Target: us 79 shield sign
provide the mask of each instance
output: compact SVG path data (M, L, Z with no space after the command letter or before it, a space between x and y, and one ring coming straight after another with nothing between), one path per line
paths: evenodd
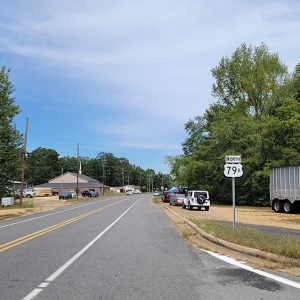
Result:
M227 177L235 178L237 177L241 177L243 175L242 164L238 163L239 164L233 163L235 164L230 163L226 163L224 166L224 175Z

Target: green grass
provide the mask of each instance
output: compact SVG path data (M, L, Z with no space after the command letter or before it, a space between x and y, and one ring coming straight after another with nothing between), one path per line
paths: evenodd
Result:
M273 234L265 233L252 228L246 227L238 227L238 226L234 229L229 225L220 223L216 221L208 220L191 220L192 222L205 231L221 239L237 244L261 250L283 256L296 259L300 259L300 240L295 238Z
M1 211L2 210L7 210L19 208L32 208L34 207L33 202L33 200L31 199L24 199L22 202L22 207L19 206L19 200L15 200L14 205L12 206L2 206L4 207L0 206Z

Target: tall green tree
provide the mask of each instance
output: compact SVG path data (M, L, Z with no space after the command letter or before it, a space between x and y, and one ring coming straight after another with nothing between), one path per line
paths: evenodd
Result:
M280 166L300 163L299 151L300 141L299 137L300 127L299 110L300 106L297 96L299 77L299 67L296 67L295 71L291 77L286 67L280 60L277 54L270 53L266 45L254 47L243 44L229 57L223 57L218 65L211 70L215 81L211 92L217 99L202 116L198 116L188 122L185 127L188 134L188 137L183 144L184 155L173 159L171 164L172 174L176 176L176 180L191 185L209 189L213 198L221 202L231 201L231 189L230 180L226 179L223 174L224 156L231 154L238 154L242 156L244 168L244 176L237 181L237 192L239 196L239 201L248 204L267 203L269 195L268 186L269 169L273 166Z
M19 106L15 104L15 98L12 97L13 90L13 85L9 79L9 71L4 66L0 70L0 197L4 196L9 194L11 184L13 180L20 179L21 175L21 164L22 154L20 146L21 146L22 138L20 134L16 129L15 125L13 122L14 118L20 111Z
M61 174L61 166L59 162L59 155L56 151L52 149L44 148L39 147L28 154L27 163L27 173L26 178L28 183L35 185L45 183L49 180Z

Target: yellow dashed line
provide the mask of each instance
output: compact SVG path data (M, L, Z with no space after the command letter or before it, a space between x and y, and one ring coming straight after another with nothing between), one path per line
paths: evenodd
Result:
M64 226L72 223L99 212L103 210L113 206L121 202L125 201L126 200L121 200L119 201L105 206L86 213L54 225L50 226L22 237L16 239L1 245L0 246L0 252L2 252L9 249L26 242L43 235L58 229Z

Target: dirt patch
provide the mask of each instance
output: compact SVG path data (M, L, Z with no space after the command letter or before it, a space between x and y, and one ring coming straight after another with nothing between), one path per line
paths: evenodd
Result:
M275 213L269 208L263 208L241 207L236 207L236 223L260 225L289 228L290 229L300 229L300 214L279 214ZM209 211L199 211L195 209L191 211L183 209L179 206L175 207L171 207L178 213L179 213L188 219L206 219L232 222L232 207L228 206L211 206ZM170 205L168 204L162 203L162 205Z
M300 268L293 266L293 261L288 259L284 262L275 262L264 258L260 258L237 251L232 250L207 240L192 228L185 223L182 219L166 209L170 205L160 202L158 204L162 209L170 218L176 226L181 236L190 244L202 249L208 250L232 257L240 261L243 261L254 267L272 269L298 276L300 276ZM244 208L236 208L239 213L239 222L243 223L273 226L279 226L294 229L299 229L299 225L295 224L300 220L300 215L292 215L291 217L284 214L276 214L267 209ZM188 219L209 219L227 221L232 221L232 212L231 208L218 206L220 207L212 207L210 211L189 211L185 210L180 207L172 207L171 210ZM282 222L285 218L284 226L282 226ZM275 214L275 216L270 215Z

